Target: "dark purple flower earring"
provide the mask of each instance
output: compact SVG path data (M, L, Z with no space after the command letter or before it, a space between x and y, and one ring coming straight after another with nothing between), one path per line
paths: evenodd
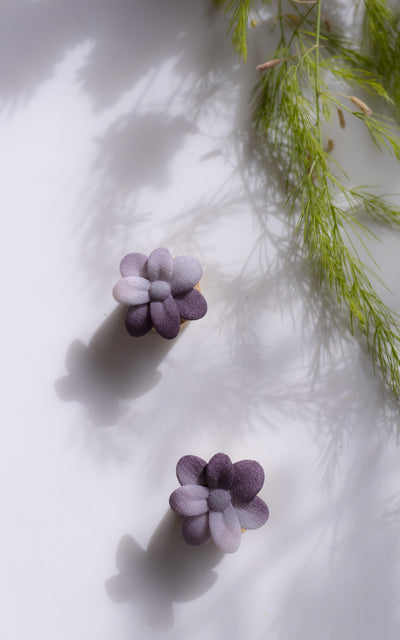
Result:
M263 485L265 477L263 469L257 461L243 460L233 464L228 456L222 453L217 453L207 462L197 456L187 455L178 460L176 471L181 486L172 493L169 500L171 508L183 517L182 534L187 543L193 545L201 545L211 538L218 548L227 553L235 552L240 546L242 530L255 529L265 524L269 516L269 511L265 502L257 496Z
M173 257L167 249L160 248L153 251L148 257L140 253L130 253L123 258L120 265L120 270L122 277L113 289L113 296L120 303L128 307L125 318L125 325L130 335L137 337L144 335L153 327L163 338L172 339L177 337L182 321L199 319L207 313L207 303L203 296L198 289L198 284L202 275L202 268L197 259L187 256Z
M198 260L187 256L172 257L168 249L156 249L148 257L141 253L130 253L122 259L120 269L122 277L113 289L113 295L116 300L128 307L125 318L125 325L131 336L139 337L144 335L153 328L164 338L171 339L177 336L182 322L189 320L197 320L205 315L207 311L207 303L199 290L198 283L202 275L203 270Z

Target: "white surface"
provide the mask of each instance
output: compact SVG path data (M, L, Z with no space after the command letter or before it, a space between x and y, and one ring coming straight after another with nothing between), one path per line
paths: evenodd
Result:
M265 167L269 179L263 184L245 149L248 92L254 81L253 61L242 71L225 36L225 22L214 17L208 3L183 0L65 0L43 1L2 0L0 12L0 173L1 177L2 365L1 528L0 637L6 640L125 640L155 636L177 639L355 640L398 639L400 630L399 595L400 582L398 409L373 375L365 347L350 337L328 297L318 290L294 243L274 165ZM175 520L167 515L169 493L176 487L175 464L181 455L191 452L206 458L222 450L234 459L255 458L263 464L268 479L261 494L270 507L271 519L262 530L245 533L239 553L222 558L211 546L194 550L181 543ZM118 276L119 259L128 251L148 252L159 245L198 256L205 268L201 286L210 306L206 318L189 326L172 344L151 335L138 341L127 338L110 292ZM334 130L336 158L348 162L355 183L382 183L390 193L398 189L398 165L376 153L362 133ZM393 304L399 312L398 236L387 231L385 244L372 247L394 292ZM119 566L126 573L116 581L116 551L120 543ZM117 605L116 592L129 599Z

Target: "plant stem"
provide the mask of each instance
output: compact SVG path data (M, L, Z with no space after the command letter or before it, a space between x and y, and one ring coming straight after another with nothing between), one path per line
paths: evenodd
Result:
M320 117L319 76L320 69L319 68L320 56L319 52L320 34L321 14L321 10L322 0L318 0L317 8L316 27L316 39L315 48L316 46L315 54L316 58L315 71L315 97L316 119L316 127L317 131L318 139L322 146L322 135L321 130Z
M282 0L279 0L278 7L278 16L280 32L280 41L278 47L279 48L285 46L285 34L283 20L282 15L283 17L282 10Z

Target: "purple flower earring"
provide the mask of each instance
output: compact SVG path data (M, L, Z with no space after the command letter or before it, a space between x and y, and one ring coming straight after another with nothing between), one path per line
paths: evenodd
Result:
M269 510L264 501L256 495L263 486L265 477L263 469L257 461L243 460L233 464L228 456L222 453L217 453L207 462L197 456L186 455L177 462L176 474L181 486L172 493L169 500L171 509L183 517L182 534L187 543L193 545L201 545L211 538L217 547L224 552L229 553L235 552L240 546L242 530L255 529L265 524L269 516Z
M202 274L202 268L197 259L187 256L179 256L174 258L166 248L160 248L153 251L148 257L140 253L130 253L123 258L120 265L120 270L122 277L113 288L113 297L121 304L128 306L125 318L125 325L130 335L136 337L143 336L154 327L157 332L166 339L174 339L177 335L183 321L201 319L207 312L207 302L197 288Z

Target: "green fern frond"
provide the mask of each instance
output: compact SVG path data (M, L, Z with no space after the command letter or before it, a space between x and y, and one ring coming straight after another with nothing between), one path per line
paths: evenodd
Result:
M247 34L249 15L250 10L253 0L216 0L217 6L223 7L226 13L229 17L229 22L228 33L232 33L232 42L236 51L245 62L247 58Z
M400 227L400 208L384 197L376 195L364 187L349 188L345 182L345 173L336 167L322 141L321 128L337 109L345 111L364 124L375 145L382 151L388 151L400 160L400 143L399 130L392 119L372 112L359 96L365 92L390 107L396 100L396 91L400 91L400 43L398 15L385 0L365 0L365 27L369 43L369 50L355 44L321 18L322 0L312 5L292 3L297 19L287 19L282 10L282 1L277 1L279 36L278 50L266 52L266 59L280 59L281 63L263 71L252 95L254 129L266 154L274 153L286 176L287 204L292 215L297 215L297 231L301 234L312 268L327 282L339 305L348 311L351 331L363 334L375 367L379 367L388 386L400 397L400 343L399 318L386 305L377 292L376 284L383 285L375 270L361 259L357 247L362 248L374 265L367 243L376 236L363 219ZM246 48L245 39L250 1L223 3L229 12L236 49L245 57ZM356 95L332 91L333 82ZM388 71L399 67L397 77L390 76Z

